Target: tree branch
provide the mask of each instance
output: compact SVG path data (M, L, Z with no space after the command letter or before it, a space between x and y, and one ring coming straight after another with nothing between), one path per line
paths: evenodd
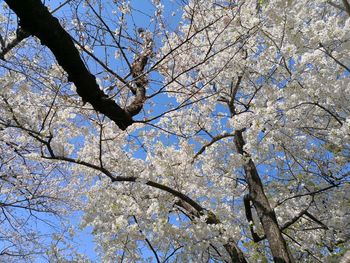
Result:
M53 17L45 6L38 0L4 0L20 19L20 25L22 29L40 39L41 43L49 48L56 58L58 63L68 74L68 80L74 83L77 89L78 95L82 98L83 102L89 102L95 110L105 115L115 122L120 129L124 130L133 123L132 116L118 105L115 101L107 97L97 84L95 76L91 74L85 65L69 34L63 28L60 24L57 18Z
M350 5L348 1L346 0L342 0L345 10L350 17Z
M0 59L3 60L5 60L5 55L12 49L20 43L21 41L30 36L30 34L26 32L21 28L18 28L16 32L16 38L14 39L9 43L7 45L3 45L1 49L0 55Z
M225 133L224 134L218 135L212 138L212 140L206 144L202 146L202 147L194 156L192 160L192 164L194 162L196 158L206 150L206 148L210 146L216 142L224 138L231 137L235 136L233 135L235 134Z
M239 247L237 246L236 242L233 238L229 238L228 242L224 245L224 247L232 260L232 262L243 263L247 263L243 253ZM192 220L199 217L203 214L204 210L202 211L197 211L195 210L181 199L174 204L184 209L188 213L187 216ZM207 211L207 215L206 222L208 224L220 224L221 222L213 212L209 211Z

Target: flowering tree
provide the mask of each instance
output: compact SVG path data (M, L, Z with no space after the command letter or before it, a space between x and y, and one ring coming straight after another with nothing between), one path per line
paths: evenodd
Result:
M349 80L350 6L347 1L306 1L256 0L236 1L192 0L176 5L171 1L152 0L141 12L136 3L125 1L65 1L48 9L40 0L5 0L2 15L1 47L0 134L1 223L2 254L7 260L30 259L43 255L53 261L89 261L88 257L76 252L70 241L75 225L66 220L71 212L80 210L84 214L80 227L92 227L98 254L104 262L323 262L339 261L350 245L350 202L349 187L350 131ZM48 234L32 225L42 219L50 225L51 219L62 224Z

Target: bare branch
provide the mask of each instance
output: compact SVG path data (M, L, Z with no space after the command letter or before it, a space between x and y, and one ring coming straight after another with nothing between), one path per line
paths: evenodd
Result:
M214 144L215 142L219 141L224 138L231 137L235 136L233 135L235 134L225 133L224 134L218 135L212 138L212 140L203 146L202 147L194 156L192 160L192 164L198 156L203 153L206 149L207 148Z

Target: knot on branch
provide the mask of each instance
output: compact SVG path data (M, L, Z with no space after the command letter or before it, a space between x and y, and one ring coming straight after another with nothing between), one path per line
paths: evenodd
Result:
M142 47L142 51L136 56L134 61L131 65L131 74L133 78L132 84L134 85L133 93L135 97L131 104L126 107L126 111L132 116L136 115L141 111L146 100L146 88L149 82L147 74L145 71L146 66L149 60L153 53L153 44L152 35L148 32L141 32L141 36L144 40L144 43Z

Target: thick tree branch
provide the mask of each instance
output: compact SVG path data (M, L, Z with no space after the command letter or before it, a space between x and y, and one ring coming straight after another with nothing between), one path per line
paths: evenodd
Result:
M266 235L264 235L260 237L254 230L254 226L255 224L252 216L251 207L250 205L251 199L249 195L245 195L244 198L244 202L246 217L250 225L250 229L254 242L259 242L265 239L266 239ZM310 205L301 211L295 216L289 220L284 223L281 227L281 231L285 230L296 222L303 216L307 216L308 217L323 228L324 229L328 229L328 227L314 216L308 212Z
M148 80L147 76L144 71L150 56L152 55L153 42L150 36L146 35L148 34L144 32L142 33L144 41L142 49L142 52L138 55L134 61L131 66L131 74L134 80L133 79L135 94L134 92L135 97L131 104L126 107L126 111L133 116L137 114L141 111L146 100L146 87L148 84Z
M247 159L243 167L249 190L249 197L245 201L246 213L247 218L252 218L250 207L250 201L252 202L262 225L266 236L269 242L271 251L275 262L282 263L293 263L294 259L288 248L285 240L282 235L282 232L277 221L276 215L265 193L263 184L261 180L255 164L250 155L250 154L245 151L244 147L246 143L243 136L244 130L236 130L234 134L234 142L238 153ZM242 77L239 77L235 86L231 85L231 89L230 100L225 101L229 108L232 117L237 114L234 102L238 93L238 90L242 81ZM257 240L261 238L255 233L251 225L252 236Z
M124 110L113 100L107 97L97 84L95 76L91 74L85 65L69 34L63 28L60 24L57 18L53 17L45 6L38 0L4 0L20 19L20 25L22 29L40 39L41 43L49 48L53 53L56 58L58 63L68 74L68 80L73 82L77 88L77 92L84 102L89 102L95 110L105 115L115 122L123 131L133 123L132 116Z
M350 17L350 5L348 1L349 0L342 0L345 10Z
M18 28L16 32L16 38L6 45L0 34L1 50L0 55L0 59L5 60L5 55L11 50L15 47L23 40L30 36L31 35L20 28ZM61 4L53 10L52 9L51 14L55 13L57 11L72 0L66 0L65 2Z
M247 158L247 161L244 165L245 176L248 183L249 193L252 202L258 215L263 227L266 236L269 242L272 254L275 262L282 263L290 263L294 262L294 259L290 252L288 248L285 240L282 235L282 232L278 224L275 212L271 206L269 201L265 193L264 188L255 164L248 153L244 149L245 143L242 130L236 130L235 133L235 139L234 137L237 152Z

